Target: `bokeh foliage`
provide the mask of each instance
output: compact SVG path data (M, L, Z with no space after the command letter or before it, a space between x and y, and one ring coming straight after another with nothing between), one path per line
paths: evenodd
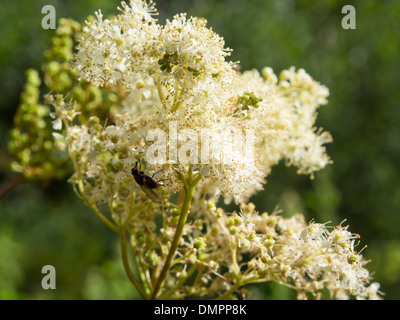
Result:
M333 134L334 142L328 146L328 152L335 163L317 173L314 180L296 175L294 168L285 168L283 164L273 169L264 191L255 196L253 200L260 211L272 211L277 204L284 210L284 216L302 211L310 221L313 217L319 222L331 221L336 225L346 218L353 232L361 234L360 248L368 244L363 254L372 261L367 267L376 272L375 277L388 299L400 299L400 170L400 115L398 111L400 71L400 3L395 0L366 0L352 1L357 13L357 30L344 30L341 26L341 9L349 1L273 0L159 0L160 22L179 12L206 18L215 31L224 37L227 45L234 49L231 59L239 62L244 70L269 66L277 72L292 65L302 68L330 89L329 105L320 108L317 123ZM32 299L137 298L123 274L114 237L75 196L65 179L54 180L63 176L62 172L56 171L53 177L19 185L0 201L0 298ZM17 106L24 103L24 96L20 95L26 85L30 85L33 94L37 94L37 103L43 104L42 95L48 92L44 84L51 70L41 69L42 62L50 58L44 52L49 48L54 31L41 29L41 7L48 3L55 6L58 18L69 17L81 21L100 7L104 15L115 14L120 1L37 1L19 0L2 7L0 55L1 94L0 115L0 186L14 177L9 168L12 158L7 148ZM252 297L258 299L280 299L293 297L290 290L265 285L254 287ZM41 287L41 267L47 264L55 265L57 272L57 291L44 291ZM28 71L28 83L25 78L26 71L32 68L39 72ZM52 76L60 77L62 73L57 71ZM114 95L110 103L118 103ZM37 75L43 80L40 88ZM95 99L97 90L89 99Z

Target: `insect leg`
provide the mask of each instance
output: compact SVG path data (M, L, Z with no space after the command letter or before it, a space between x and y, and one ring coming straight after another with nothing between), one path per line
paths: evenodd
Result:
M164 168L161 169L153 174L151 177L153 178L155 175L164 170Z

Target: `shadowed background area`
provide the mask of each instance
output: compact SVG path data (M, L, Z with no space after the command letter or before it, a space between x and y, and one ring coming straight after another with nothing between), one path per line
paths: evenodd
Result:
M342 9L347 1L273 0L161 0L157 2L160 23L180 12L205 18L214 31L225 38L226 46L234 50L230 59L239 61L244 70L269 66L277 73L292 66L303 68L315 79L328 87L330 91L329 104L321 107L316 125L332 133L334 141L326 147L334 163L316 174L314 180L296 174L295 168L288 168L282 163L273 169L265 189L252 199L259 211L273 211L278 204L286 217L300 211L310 220L339 224L345 219L351 231L361 235L359 250L368 245L362 254L371 261L367 267L374 275L387 299L400 299L400 115L399 110L400 92L398 88L400 81L400 2L393 0L366 0L353 2L356 9L356 30L345 30L341 27ZM0 201L0 299L125 299L138 297L123 273L118 251L118 240L74 194L69 184L65 180L46 183L35 182L19 184ZM39 70L54 31L41 29L42 7L48 4L55 6L57 18L68 17L81 21L100 8L104 15L116 14L119 1L92 0L46 1L21 0L2 6L0 17L0 82L0 186L14 178L8 167L11 157L7 150L8 132L11 128L25 80L25 72L29 67ZM286 299L294 297L294 292L279 285L263 285L252 286L252 299ZM48 264L55 266L57 273L57 289L44 291L41 286L41 268Z

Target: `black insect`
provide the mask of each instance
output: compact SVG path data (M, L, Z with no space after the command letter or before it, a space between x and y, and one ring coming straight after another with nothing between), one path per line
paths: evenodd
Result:
M132 168L131 172L136 182L150 199L156 202L161 202L160 196L153 190L157 188L164 185L160 182L163 180L158 180L158 181L153 179L154 175L161 171L159 171L155 173L151 176L147 175L145 172L140 170L140 165L138 168L138 163L137 161L134 168Z

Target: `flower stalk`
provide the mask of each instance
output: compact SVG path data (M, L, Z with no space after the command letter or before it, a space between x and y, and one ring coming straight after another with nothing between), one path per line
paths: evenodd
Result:
M152 294L150 299L156 299L159 291L170 267L176 252L190 209L192 200L196 185L199 181L201 176L199 174L193 175L191 166L190 164L187 177L182 177L184 185L183 191L184 195L184 198L181 209L178 223L167 257L164 263L164 265L158 278Z
M140 284L133 273L130 267L128 257L128 249L125 231L126 230L121 228L118 233L119 233L120 240L121 246L121 252L124 269L128 277L133 284L140 295L142 299L147 299L147 296L143 290Z

